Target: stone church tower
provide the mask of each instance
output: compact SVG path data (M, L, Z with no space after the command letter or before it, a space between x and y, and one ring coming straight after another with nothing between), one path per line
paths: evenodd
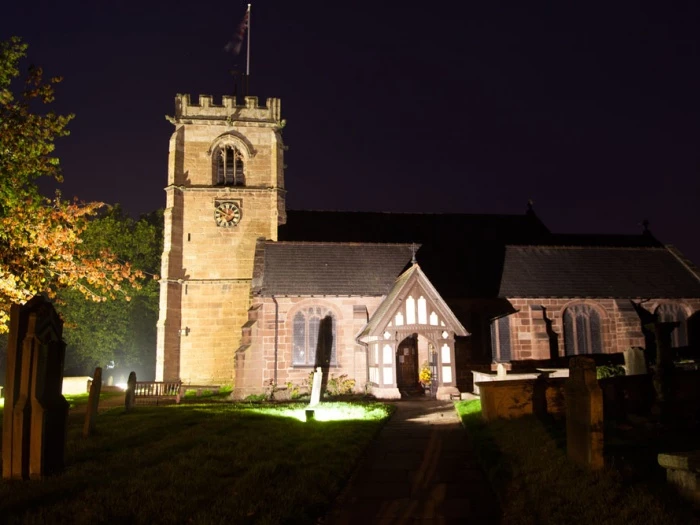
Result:
M170 141L164 247L161 274L156 373L156 380L181 379L184 383L230 384L234 377L234 354L240 343L242 325L247 321L256 241L260 238L277 240L277 226L285 222L283 145L280 132L284 124L280 116L280 99L268 99L265 106L259 107L257 97L245 97L245 105L237 105L234 97L223 97L221 106L213 104L211 96L200 96L198 105L191 103L188 95L177 95L175 117L169 119L176 127Z

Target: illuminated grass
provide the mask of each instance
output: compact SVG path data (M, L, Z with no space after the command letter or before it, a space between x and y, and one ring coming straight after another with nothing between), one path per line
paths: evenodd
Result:
M311 409L314 411L314 420L319 422L334 421L382 420L387 416L387 409L385 405L363 405L351 403L337 402L331 403L322 403ZM309 408L307 404L300 403L288 404L290 405L259 407L247 409L253 412L280 417L288 417L304 422L306 421L306 410Z
M128 415L122 408L116 408L98 416L96 436L87 440L81 438L82 418L69 419L66 457L68 468L64 474L41 482L14 483L0 482L0 521L14 523L190 523L194 524L239 523L313 523L325 513L345 483L365 448L390 414L389 408L379 404L327 404L346 417L363 418L303 423L292 416L305 405L236 405L219 401L157 407L138 407Z

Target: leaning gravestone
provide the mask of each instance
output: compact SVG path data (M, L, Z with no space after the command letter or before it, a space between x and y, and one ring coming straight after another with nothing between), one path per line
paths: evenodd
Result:
M90 388L89 397L85 420L83 431L83 436L88 437L93 433L95 425L95 420L98 413L98 407L102 383L102 369L98 366L95 370L92 382Z
M37 296L23 305L13 305L11 308L6 370L6 392L3 419L2 455L3 459L3 479L37 479L63 471L68 409L69 405L61 393L65 352L65 344L62 340L62 322L50 302L41 296Z
M323 375L321 367L317 367L314 373L311 396L309 407L315 407L320 403L322 384Z
M127 383L127 387L125 397L125 406L127 412L133 409L135 402L136 376L135 372L133 370L129 376Z
M570 460L582 467L592 470L602 469L604 465L603 452L603 400L602 391L597 381L595 360L588 357L579 356L571 358L569 362L570 371L568 379L565 384L566 410L567 453Z

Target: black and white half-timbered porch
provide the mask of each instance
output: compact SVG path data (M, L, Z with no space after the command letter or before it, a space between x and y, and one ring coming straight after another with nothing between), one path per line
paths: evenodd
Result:
M384 300L357 336L357 341L367 346L368 354L368 377L372 392L379 398L400 398L403 393L409 393L425 386L430 394L440 399L450 399L451 395L459 394L456 382L455 357L455 336L465 336L469 334L416 263L398 277L394 285ZM419 374L423 367L430 369L430 384L421 385Z

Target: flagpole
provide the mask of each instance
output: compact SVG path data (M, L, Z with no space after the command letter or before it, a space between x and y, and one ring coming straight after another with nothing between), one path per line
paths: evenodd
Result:
M250 72L250 58L251 26L251 4L248 4L248 19L247 42L247 48L246 71L246 76L249 76Z

